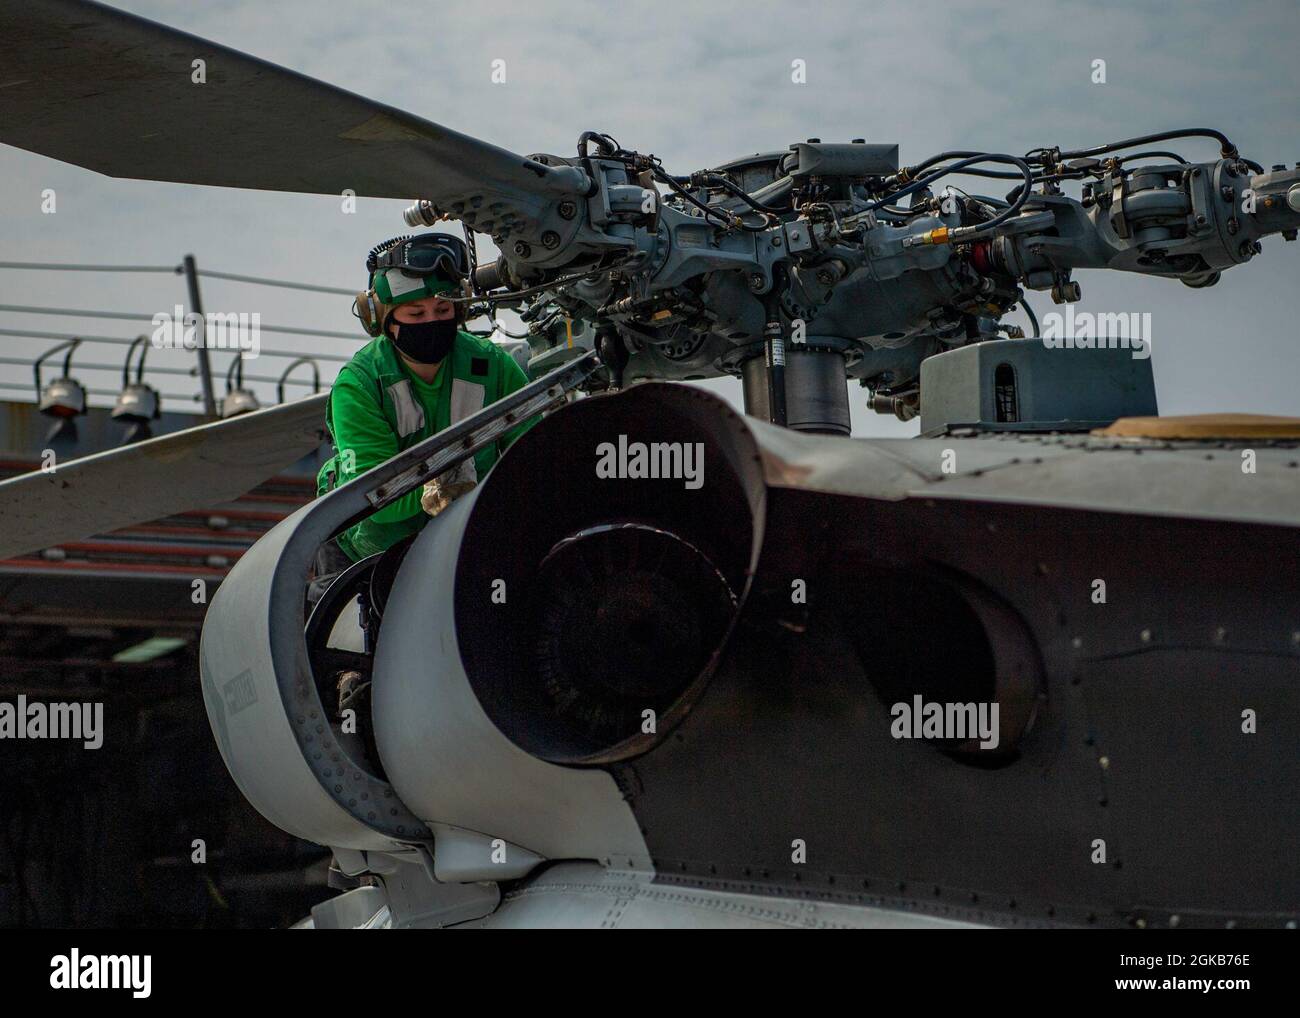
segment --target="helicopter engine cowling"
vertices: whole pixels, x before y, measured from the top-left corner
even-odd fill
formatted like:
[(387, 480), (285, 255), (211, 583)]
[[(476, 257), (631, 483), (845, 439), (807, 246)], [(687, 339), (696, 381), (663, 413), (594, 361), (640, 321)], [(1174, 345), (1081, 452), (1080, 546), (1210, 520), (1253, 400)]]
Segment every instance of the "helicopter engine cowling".
[[(546, 434), (521, 438), (481, 486), (433, 520), (408, 550), (388, 598), (375, 659), (373, 721), (379, 754), (401, 800), (439, 833), (439, 848), (454, 840), (474, 864), (455, 873), (499, 877), (503, 866), (490, 863), (489, 839), (475, 849), (475, 832), (484, 832), (527, 851), (514, 853), (526, 868), (539, 857), (593, 857), (631, 867), (648, 860), (641, 835), (614, 779), (594, 765), (632, 758), (668, 737), (710, 679), (739, 615), (762, 541), (765, 495), (757, 449), (741, 417), (732, 410), (719, 428), (717, 400), (701, 390), (696, 397), (660, 404), (650, 417), (641, 402), (599, 398), (580, 401), (544, 423)], [(653, 445), (667, 467), (688, 468), (693, 477), (601, 476), (601, 456), (616, 474), (618, 451)], [(446, 872), (448, 853), (434, 851), (440, 876)]]

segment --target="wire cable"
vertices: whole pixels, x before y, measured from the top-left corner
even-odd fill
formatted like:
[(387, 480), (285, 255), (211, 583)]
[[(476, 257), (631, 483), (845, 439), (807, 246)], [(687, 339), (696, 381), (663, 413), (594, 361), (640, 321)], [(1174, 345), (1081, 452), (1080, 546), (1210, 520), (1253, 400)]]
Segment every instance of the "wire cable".
[(176, 266), (109, 265), (52, 263), (18, 262), (4, 261), (0, 263), (0, 268), (25, 270), (56, 271), (120, 272), (137, 273), (173, 273), (178, 271)]
[[(197, 368), (190, 369), (151, 365), (146, 368), (146, 374), (161, 374), (183, 376), (197, 378)], [(78, 373), (86, 371), (107, 371), (120, 373), (122, 365), (116, 365), (80, 362), (75, 366)], [(31, 359), (0, 356), (0, 364), (26, 366), (31, 366)], [(272, 376), (244, 375), (247, 380), (271, 383), (279, 382), (279, 378)], [(306, 385), (311, 384), (306, 378), (288, 378), (289, 383)]]
[[(0, 269), (32, 270), (37, 271), (66, 271), (183, 274), (183, 266), (125, 265), (0, 261)], [(274, 287), (355, 296), (356, 290), (282, 280), (278, 280), (214, 270), (198, 269), (197, 276), (206, 277)]]
[(1024, 299), (1020, 299), (1019, 304), (1028, 317), (1033, 327), (1033, 338), (1041, 338), (1041, 331), (1038, 319), (1031, 306)]
[(928, 188), (930, 184), (944, 176), (964, 170), (968, 166), (982, 162), (1002, 162), (1016, 166), (1020, 171), (1018, 175), (1028, 184), (1032, 185), (1033, 173), (1022, 159), (1002, 153), (977, 153), (914, 179), (906, 185), (888, 194), (868, 205), (869, 210), (880, 208), (916, 191)]
[[(0, 311), (8, 311), (22, 313), (135, 321), (152, 321), (156, 313), (120, 312), (85, 309), (62, 308), (39, 306), (9, 305), (0, 305)], [(353, 333), (339, 332), (328, 330), (258, 324), (261, 331), (319, 337), (339, 338), (356, 341), (360, 338)]]
[[(196, 274), (200, 277), (207, 277), (265, 286), (342, 295), (352, 297), (356, 296), (357, 291), (353, 289), (330, 287), (319, 285), (269, 279), (238, 274), (202, 269), (197, 269)], [(175, 272), (179, 273), (182, 270), (178, 267)]]
[(1151, 150), (1120, 157), (1120, 163), (1126, 163), (1132, 160), (1147, 158), (1163, 158), (1170, 159), (1184, 165), (1188, 165), (1190, 161), (1176, 153), (1160, 150)]
[(964, 241), (991, 231), (1017, 214), (1028, 198), (1033, 182), (1033, 173), (1023, 159), (1003, 153), (982, 153), (962, 159), (918, 178), (908, 185), (885, 196), (867, 206), (867, 210), (877, 209), (903, 196), (928, 187), (937, 179), (960, 170), (969, 165), (981, 162), (1000, 162), (1017, 166), (1024, 180), (1023, 192), (1004, 209), (992, 218), (971, 227), (960, 227), (952, 232), (952, 236), (959, 236)]
[(579, 281), (594, 275), (621, 267), (633, 260), (631, 255), (606, 265), (593, 267), (529, 287), (500, 293), (493, 292), (479, 296), (453, 296), (443, 293), (439, 298), (452, 303), (467, 303), (487, 298), (494, 304), (497, 304)]
[[(20, 330), (0, 328), (0, 335), (19, 337), (64, 340), (70, 338), (68, 333), (31, 330)], [(117, 345), (128, 345), (134, 341), (133, 338), (77, 334), (84, 344), (97, 343)], [(259, 356), (269, 356), (295, 358), (303, 355), (303, 351), (287, 351), (270, 349), (263, 347), (259, 349)], [(322, 360), (344, 363), (350, 360), (350, 356), (319, 353), (313, 353), (312, 356)]]
[[(1083, 149), (1059, 152), (1060, 159), (1091, 157), (1139, 145), (1183, 138), (1196, 137), (1207, 137), (1219, 141), (1222, 155), (1226, 158), (1239, 158), (1238, 150), (1224, 134), (1214, 129), (1202, 128), (1189, 128), (1149, 134)], [(1047, 150), (1040, 149), (1032, 151), (1029, 155)]]

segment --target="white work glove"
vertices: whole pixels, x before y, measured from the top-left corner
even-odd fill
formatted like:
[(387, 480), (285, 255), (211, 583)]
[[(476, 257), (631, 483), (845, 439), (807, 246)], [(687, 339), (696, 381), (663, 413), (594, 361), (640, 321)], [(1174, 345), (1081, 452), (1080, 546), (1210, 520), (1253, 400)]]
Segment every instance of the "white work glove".
[(472, 490), (477, 485), (477, 475), (474, 461), (471, 456), (454, 468), (425, 483), (421, 499), (421, 505), (425, 513), (431, 516), (436, 516), (445, 509), (456, 498)]

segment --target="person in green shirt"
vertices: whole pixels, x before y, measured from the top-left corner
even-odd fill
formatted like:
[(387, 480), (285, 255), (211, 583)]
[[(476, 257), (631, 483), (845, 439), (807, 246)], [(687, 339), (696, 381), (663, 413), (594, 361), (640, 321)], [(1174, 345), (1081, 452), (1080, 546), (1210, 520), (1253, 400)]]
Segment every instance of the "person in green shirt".
[[(505, 348), (463, 330), (465, 305), (445, 298), (464, 294), (469, 260), (463, 241), (446, 234), (427, 233), (386, 242), (373, 249), (367, 263), (371, 287), (357, 298), (356, 313), (373, 339), (341, 369), (333, 385), (325, 421), (337, 453), (323, 465), (318, 475), (318, 495), (354, 479), (408, 448), (526, 385), (529, 377)], [(336, 537), (337, 546), (351, 563), (385, 550), (416, 532), (452, 499), (480, 481), (504, 451), (538, 419), (526, 420), (424, 489), (411, 492)]]

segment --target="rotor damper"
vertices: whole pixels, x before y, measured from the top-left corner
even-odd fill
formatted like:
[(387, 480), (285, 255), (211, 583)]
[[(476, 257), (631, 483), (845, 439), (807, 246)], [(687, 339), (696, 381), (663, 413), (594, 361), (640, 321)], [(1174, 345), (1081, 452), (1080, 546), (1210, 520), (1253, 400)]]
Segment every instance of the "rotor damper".
[[(803, 344), (788, 344), (784, 345), (783, 381), (786, 426), (794, 430), (816, 433), (849, 435), (851, 430), (850, 412), (844, 354), (836, 350)], [(765, 357), (760, 355), (741, 362), (741, 376), (745, 413), (766, 420), (772, 420), (771, 387), (774, 383)]]

